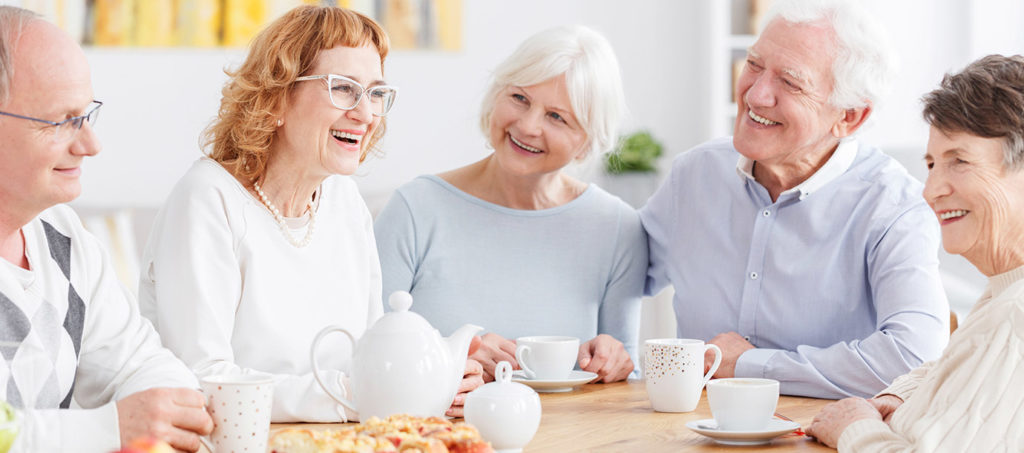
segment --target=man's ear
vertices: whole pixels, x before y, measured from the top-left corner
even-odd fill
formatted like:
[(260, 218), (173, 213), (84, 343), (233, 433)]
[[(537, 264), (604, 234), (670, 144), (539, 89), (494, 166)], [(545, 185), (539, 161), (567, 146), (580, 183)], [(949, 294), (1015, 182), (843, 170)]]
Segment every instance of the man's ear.
[(851, 135), (862, 126), (873, 111), (873, 107), (869, 104), (863, 107), (843, 110), (840, 119), (832, 126), (831, 133), (837, 138), (841, 139)]

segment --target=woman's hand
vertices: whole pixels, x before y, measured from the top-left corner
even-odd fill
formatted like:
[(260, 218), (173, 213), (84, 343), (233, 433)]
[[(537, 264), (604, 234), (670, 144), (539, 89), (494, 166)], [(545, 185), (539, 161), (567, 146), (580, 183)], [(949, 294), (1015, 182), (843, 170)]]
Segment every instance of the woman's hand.
[(600, 377), (593, 382), (603, 382), (607, 383), (625, 380), (633, 370), (634, 366), (632, 361), (622, 342), (607, 334), (601, 334), (596, 337), (580, 345), (578, 360), (579, 365), (582, 370), (596, 373)]
[(471, 359), (467, 359), (466, 366), (463, 379), (460, 383), (458, 391), (454, 399), (451, 407), (446, 411), (446, 415), (460, 418), (464, 416), (464, 407), (466, 395), (478, 387), (484, 384), (483, 377), (483, 367), (478, 361)]
[(835, 449), (842, 432), (851, 424), (862, 419), (875, 419), (881, 421), (883, 417), (873, 404), (861, 398), (847, 398), (842, 400), (826, 405), (816, 417), (806, 431), (807, 435), (815, 437), (820, 442)]
[(903, 404), (904, 401), (898, 396), (890, 394), (886, 394), (868, 400), (878, 411), (885, 422), (889, 423), (891, 416), (899, 406)]
[(482, 340), (479, 349), (475, 352), (471, 352), (469, 357), (477, 361), (483, 368), (483, 381), (488, 382), (495, 381), (494, 373), (496, 365), (501, 361), (508, 361), (513, 367), (513, 369), (520, 369), (515, 358), (516, 343), (506, 339), (497, 334), (489, 333), (479, 338)]

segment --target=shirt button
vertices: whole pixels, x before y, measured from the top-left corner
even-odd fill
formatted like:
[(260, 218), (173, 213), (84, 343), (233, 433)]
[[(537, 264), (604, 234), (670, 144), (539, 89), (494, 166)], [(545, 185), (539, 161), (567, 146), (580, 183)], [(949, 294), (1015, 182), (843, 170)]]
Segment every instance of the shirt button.
[(770, 210), (767, 209), (762, 212), (763, 216), (767, 217), (770, 216), (771, 213)]
[(750, 338), (749, 336), (745, 336), (743, 337), (745, 341), (750, 342)]
[(756, 280), (758, 277), (758, 273), (756, 272), (752, 272), (750, 273), (750, 277), (752, 280)]

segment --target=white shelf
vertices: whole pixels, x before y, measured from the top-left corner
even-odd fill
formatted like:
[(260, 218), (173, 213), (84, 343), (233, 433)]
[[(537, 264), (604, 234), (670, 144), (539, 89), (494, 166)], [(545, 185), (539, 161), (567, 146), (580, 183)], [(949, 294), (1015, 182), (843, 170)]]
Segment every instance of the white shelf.
[(756, 41), (756, 35), (747, 33), (748, 15), (751, 6), (749, 0), (727, 0), (727, 6), (724, 11), (726, 15), (723, 19), (725, 23), (724, 36), (720, 36), (718, 42), (725, 46), (718, 49), (723, 66), (722, 71), (726, 80), (717, 95), (717, 103), (719, 107), (716, 110), (721, 123), (725, 125), (724, 133), (731, 135), (737, 112), (737, 104), (733, 102), (732, 95), (734, 62), (744, 59), (748, 50)]

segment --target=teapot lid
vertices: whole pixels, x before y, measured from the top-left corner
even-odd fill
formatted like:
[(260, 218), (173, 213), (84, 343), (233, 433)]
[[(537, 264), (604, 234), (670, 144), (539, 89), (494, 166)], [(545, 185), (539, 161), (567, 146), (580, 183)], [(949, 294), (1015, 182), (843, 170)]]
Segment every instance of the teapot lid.
[(405, 291), (395, 291), (389, 297), (388, 302), (391, 312), (384, 314), (367, 332), (367, 334), (372, 333), (390, 334), (397, 333), (405, 333), (421, 331), (435, 331), (428, 321), (419, 314), (409, 311), (413, 301), (412, 295)]
[(512, 367), (510, 363), (506, 361), (500, 361), (495, 368), (495, 378), (494, 382), (485, 384), (470, 393), (467, 397), (497, 399), (509, 399), (526, 397), (532, 394), (536, 397), (536, 392), (531, 388), (525, 385), (511, 381), (513, 373)]

